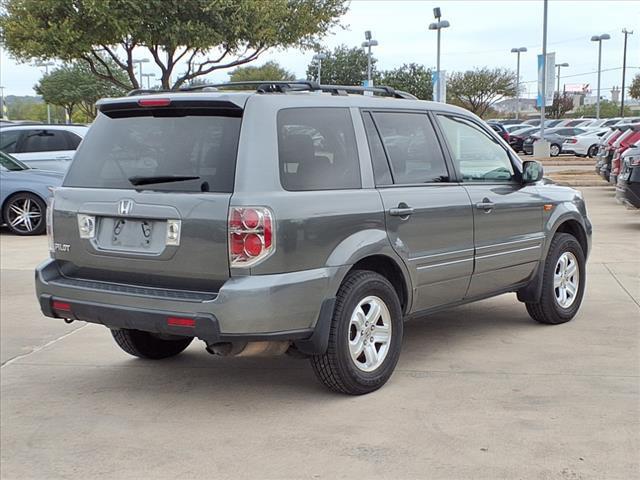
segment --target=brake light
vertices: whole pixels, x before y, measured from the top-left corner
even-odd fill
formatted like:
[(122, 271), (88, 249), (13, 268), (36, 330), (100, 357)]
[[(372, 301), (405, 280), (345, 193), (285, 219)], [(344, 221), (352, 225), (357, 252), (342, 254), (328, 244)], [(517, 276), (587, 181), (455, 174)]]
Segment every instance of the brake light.
[(161, 107), (170, 105), (171, 100), (167, 98), (146, 98), (138, 100), (138, 105), (142, 107)]
[(234, 267), (249, 267), (263, 260), (275, 250), (273, 214), (267, 207), (230, 207), (228, 223), (228, 237), (230, 265)]

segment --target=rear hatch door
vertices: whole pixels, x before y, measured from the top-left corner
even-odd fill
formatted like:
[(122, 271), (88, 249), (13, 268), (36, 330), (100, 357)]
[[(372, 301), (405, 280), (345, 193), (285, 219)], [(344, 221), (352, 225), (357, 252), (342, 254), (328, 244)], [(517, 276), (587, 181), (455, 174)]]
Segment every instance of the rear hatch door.
[(55, 195), (53, 222), (55, 256), (67, 276), (83, 279), (159, 287), (206, 291), (216, 291), (229, 276), (227, 241), (227, 224), (228, 208), (233, 189), (238, 141), (243, 108), (233, 103), (224, 101), (193, 101), (156, 98), (156, 101), (133, 100), (102, 105), (100, 113), (78, 150), (61, 189)]

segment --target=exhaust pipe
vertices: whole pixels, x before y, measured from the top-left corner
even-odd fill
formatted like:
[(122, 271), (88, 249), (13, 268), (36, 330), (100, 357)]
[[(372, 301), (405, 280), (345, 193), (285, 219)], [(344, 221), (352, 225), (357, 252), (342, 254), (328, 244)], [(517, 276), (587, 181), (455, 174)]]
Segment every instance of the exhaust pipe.
[(256, 342), (245, 342), (233, 343), (227, 342), (208, 345), (206, 349), (209, 353), (222, 356), (246, 357), (255, 356), (271, 356), (284, 354), (288, 349), (290, 345), (290, 341), (258, 341)]

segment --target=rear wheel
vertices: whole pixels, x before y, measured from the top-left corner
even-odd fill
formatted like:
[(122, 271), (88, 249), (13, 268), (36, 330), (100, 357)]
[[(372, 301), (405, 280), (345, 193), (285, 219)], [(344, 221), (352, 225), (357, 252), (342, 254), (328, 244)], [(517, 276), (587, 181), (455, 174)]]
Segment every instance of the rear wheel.
[(14, 195), (7, 200), (4, 206), (3, 217), (10, 231), (15, 234), (20, 235), (38, 235), (44, 233), (46, 226), (45, 220), (46, 204), (41, 198), (34, 194), (27, 192), (22, 192)]
[(338, 392), (356, 395), (365, 394), (376, 390), (386, 383), (393, 372), (399, 357), (403, 332), (403, 319), (399, 300), (396, 291), (387, 279), (376, 273), (368, 271), (354, 271), (347, 276), (337, 295), (327, 351), (322, 355), (312, 356), (311, 363), (314, 371), (321, 382), (330, 389)]
[(187, 348), (194, 338), (190, 337), (184, 337), (169, 335), (161, 335), (137, 330), (121, 329), (111, 330), (113, 337), (122, 350), (134, 356), (147, 359), (161, 359), (171, 357), (177, 355)]
[(550, 324), (559, 324), (569, 321), (577, 314), (583, 298), (586, 278), (585, 261), (584, 253), (580, 244), (571, 234), (559, 233), (554, 236), (544, 265), (542, 293), (539, 302), (526, 304), (527, 311), (533, 319), (541, 323)]
[(561, 150), (560, 146), (556, 144), (552, 144), (550, 147), (550, 153), (551, 157), (555, 157), (559, 155)]
[(587, 155), (591, 158), (595, 157), (597, 155), (598, 147), (597, 145), (593, 145), (589, 147)]

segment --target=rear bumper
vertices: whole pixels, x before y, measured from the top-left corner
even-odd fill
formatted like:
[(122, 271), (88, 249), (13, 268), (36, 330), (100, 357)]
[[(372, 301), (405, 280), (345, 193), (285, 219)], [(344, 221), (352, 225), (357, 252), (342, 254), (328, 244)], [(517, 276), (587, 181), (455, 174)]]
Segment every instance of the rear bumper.
[[(115, 284), (71, 279), (63, 276), (54, 260), (48, 260), (36, 268), (36, 290), (42, 311), (48, 317), (76, 319), (104, 325), (110, 328), (127, 328), (153, 332), (197, 337), (208, 342), (278, 339), (285, 340), (310, 339), (324, 320), (321, 316), (332, 316), (333, 301), (343, 267), (324, 268), (283, 274), (236, 277), (230, 278), (216, 294), (203, 295), (199, 292), (187, 292), (177, 296), (174, 291), (167, 291)], [(68, 305), (68, 310), (53, 309), (53, 301)]]

